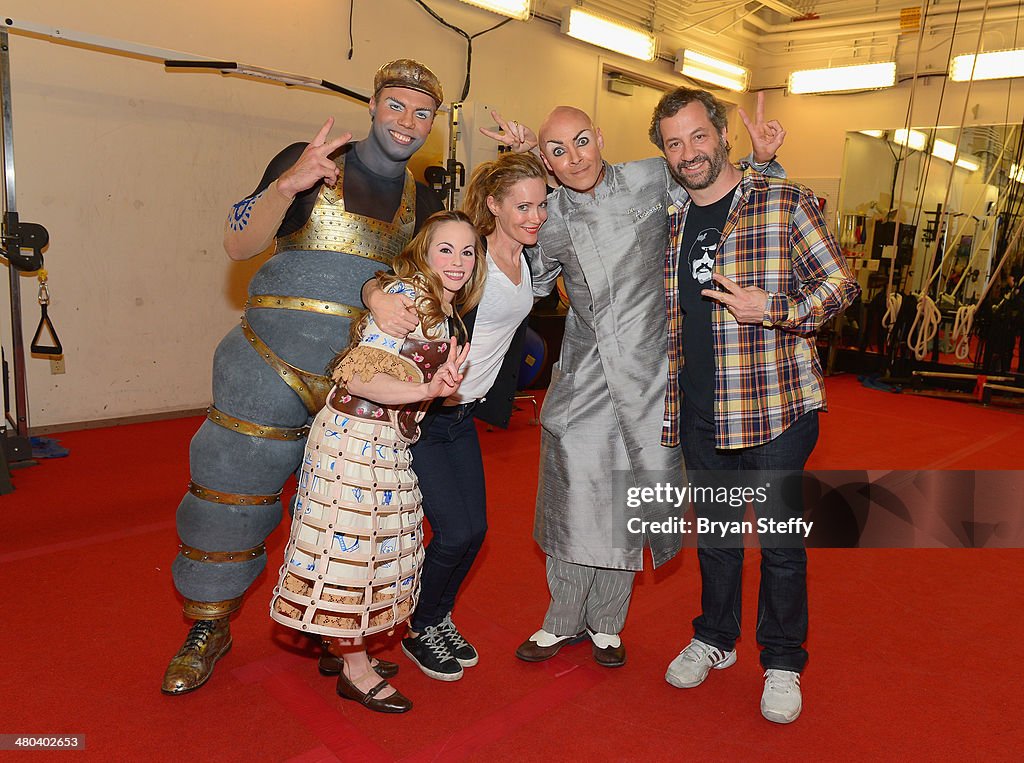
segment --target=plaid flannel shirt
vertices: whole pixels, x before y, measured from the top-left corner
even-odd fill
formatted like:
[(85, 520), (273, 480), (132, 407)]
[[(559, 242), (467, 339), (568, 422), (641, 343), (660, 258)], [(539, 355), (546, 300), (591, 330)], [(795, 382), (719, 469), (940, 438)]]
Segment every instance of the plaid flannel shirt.
[[(713, 270), (743, 287), (758, 286), (770, 294), (762, 324), (738, 324), (725, 307), (715, 302), (712, 309), (712, 336), (715, 364), (714, 402), (716, 447), (726, 449), (756, 446), (781, 435), (802, 413), (825, 407), (823, 376), (813, 334), (828, 320), (848, 306), (860, 291), (832, 234), (828, 231), (815, 196), (808, 189), (784, 180), (765, 177), (749, 169), (744, 171), (723, 230)], [(690, 201), (688, 197), (669, 207), (670, 239), (665, 258), (664, 281), (668, 319), (669, 363), (662, 445), (678, 446), (681, 396), (678, 379), (684, 356), (677, 267), (683, 229)]]

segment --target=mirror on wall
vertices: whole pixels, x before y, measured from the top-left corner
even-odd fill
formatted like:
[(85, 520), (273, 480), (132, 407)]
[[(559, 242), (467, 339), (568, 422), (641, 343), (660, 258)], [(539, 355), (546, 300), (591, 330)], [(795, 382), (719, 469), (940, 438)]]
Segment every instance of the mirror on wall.
[[(847, 133), (838, 220), (840, 242), (864, 289), (877, 289), (883, 280), (888, 288), (891, 273), (894, 289), (906, 293), (953, 294), (959, 302), (977, 301), (996, 265), (995, 255), (1005, 249), (1024, 194), (1024, 171), (1021, 167), (1021, 125), (1004, 124), (966, 127), (962, 132), (954, 127), (867, 130)], [(899, 222), (900, 242), (894, 241)], [(969, 281), (958, 285), (965, 273)]]
[[(1024, 204), (1024, 167), (1021, 124), (998, 124), (966, 127), (886, 127), (847, 133), (836, 223), (840, 245), (863, 290), (857, 341), (860, 349), (883, 346), (886, 334), (881, 318), (893, 301), (891, 294), (910, 295), (915, 303), (925, 296), (934, 301), (939, 312), (937, 338), (928, 348), (927, 355), (939, 362), (941, 352), (949, 352), (957, 310), (972, 305), (980, 315), (1009, 293), (1021, 278), (1022, 262), (1019, 232)], [(970, 361), (975, 353), (963, 348), (958, 360)], [(984, 343), (974, 340), (972, 346), (984, 349)]]

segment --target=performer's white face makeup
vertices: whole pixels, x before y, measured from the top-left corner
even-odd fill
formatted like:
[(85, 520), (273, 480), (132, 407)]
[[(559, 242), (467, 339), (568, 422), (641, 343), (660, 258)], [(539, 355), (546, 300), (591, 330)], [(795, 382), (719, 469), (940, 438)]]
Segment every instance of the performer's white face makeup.
[(487, 197), (488, 210), (494, 215), (496, 232), (524, 246), (531, 246), (536, 244), (539, 229), (547, 219), (547, 187), (544, 181), (538, 178), (525, 178), (512, 185), (504, 196), (499, 200), (492, 196)]
[(405, 162), (424, 144), (429, 134), (434, 120), (436, 105), (432, 97), (422, 92), (405, 88), (385, 87), (371, 99), (369, 106), (372, 121), (371, 130), (371, 139), (378, 144), (387, 158), (396, 162)]
[(582, 193), (591, 193), (603, 177), (604, 168), (601, 152), (603, 145), (603, 137), (599, 129), (594, 127), (589, 117), (581, 110), (569, 107), (558, 107), (547, 118), (540, 129), (539, 140), (544, 163), (562, 184), (575, 191)]
[(477, 237), (475, 229), (467, 223), (456, 221), (449, 221), (437, 225), (433, 232), (428, 251), (428, 265), (440, 277), (444, 290), (445, 301), (450, 302), (454, 295), (469, 279), (475, 266)]

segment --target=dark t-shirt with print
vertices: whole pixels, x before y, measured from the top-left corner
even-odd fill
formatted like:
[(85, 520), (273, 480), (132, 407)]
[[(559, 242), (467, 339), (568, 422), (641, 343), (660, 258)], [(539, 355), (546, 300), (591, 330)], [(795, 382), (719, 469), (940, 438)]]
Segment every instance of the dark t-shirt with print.
[(701, 290), (716, 288), (712, 275), (721, 235), (735, 191), (734, 187), (719, 200), (707, 206), (699, 206), (691, 200), (682, 235), (678, 263), (679, 304), (683, 315), (682, 327), (684, 364), (679, 379), (685, 405), (689, 406), (707, 421), (714, 421), (715, 363), (711, 325), (712, 301), (701, 295)]

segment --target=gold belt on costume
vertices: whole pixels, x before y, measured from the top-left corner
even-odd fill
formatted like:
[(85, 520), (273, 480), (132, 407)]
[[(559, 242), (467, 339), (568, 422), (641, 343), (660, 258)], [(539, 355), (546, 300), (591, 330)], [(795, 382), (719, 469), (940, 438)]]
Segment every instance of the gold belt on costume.
[(268, 309), (289, 309), (352, 318), (360, 315), (363, 311), (359, 308), (337, 302), (322, 300), (316, 300), (303, 297), (268, 295), (250, 295), (245, 304), (245, 309), (255, 308)]
[(309, 425), (295, 428), (271, 426), (259, 424), (235, 417), (222, 411), (211, 405), (207, 411), (207, 418), (213, 422), (227, 429), (249, 436), (286, 441), (295, 441), (305, 439), (309, 431)]
[(188, 491), (200, 499), (225, 505), (251, 506), (262, 505), (270, 505), (280, 500), (281, 491), (271, 494), (258, 495), (252, 494), (229, 493), (208, 488), (191, 480), (188, 485)]
[(242, 331), (252, 346), (268, 365), (276, 371), (301, 399), (311, 415), (317, 413), (322, 407), (333, 384), (326, 376), (303, 370), (281, 359), (254, 331), (243, 316), (241, 323)]
[(248, 561), (261, 555), (265, 554), (265, 545), (262, 543), (255, 547), (241, 551), (221, 552), (209, 552), (180, 543), (180, 554), (186, 558), (195, 561), (217, 563)]

